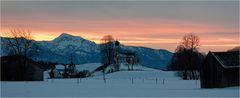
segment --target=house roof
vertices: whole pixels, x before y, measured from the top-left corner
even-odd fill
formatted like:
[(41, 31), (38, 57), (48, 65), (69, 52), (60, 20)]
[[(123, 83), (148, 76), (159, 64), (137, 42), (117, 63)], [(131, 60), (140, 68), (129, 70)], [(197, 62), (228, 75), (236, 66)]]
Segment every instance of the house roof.
[(240, 67), (239, 62), (239, 54), (240, 52), (238, 51), (230, 51), (226, 52), (210, 52), (217, 60), (224, 68), (235, 68)]
[[(11, 56), (2, 56), (1, 58), (1, 62), (14, 62), (20, 60), (24, 60), (24, 56), (18, 55), (13, 55)], [(27, 58), (27, 63), (31, 65), (33, 65), (41, 69), (43, 69), (43, 66), (32, 60)]]

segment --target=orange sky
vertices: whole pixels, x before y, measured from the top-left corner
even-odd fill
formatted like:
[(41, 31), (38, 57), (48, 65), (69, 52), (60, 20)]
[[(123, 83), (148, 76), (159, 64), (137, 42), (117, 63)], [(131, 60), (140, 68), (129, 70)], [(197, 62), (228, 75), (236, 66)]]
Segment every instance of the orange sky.
[(80, 36), (98, 43), (102, 36), (108, 34), (112, 35), (122, 43), (127, 45), (144, 46), (159, 49), (166, 49), (172, 51), (174, 51), (176, 47), (179, 43), (183, 35), (187, 33), (193, 32), (200, 37), (201, 43), (200, 51), (205, 52), (210, 50), (215, 51), (224, 51), (239, 45), (239, 23), (237, 22), (240, 10), (235, 8), (240, 7), (233, 2), (228, 3), (222, 2), (180, 2), (140, 2), (76, 2), (51, 2), (7, 2), (3, 2), (1, 21), (1, 36), (11, 28), (25, 28), (30, 29), (33, 33), (35, 40), (51, 40), (63, 33), (68, 33), (74, 35)]

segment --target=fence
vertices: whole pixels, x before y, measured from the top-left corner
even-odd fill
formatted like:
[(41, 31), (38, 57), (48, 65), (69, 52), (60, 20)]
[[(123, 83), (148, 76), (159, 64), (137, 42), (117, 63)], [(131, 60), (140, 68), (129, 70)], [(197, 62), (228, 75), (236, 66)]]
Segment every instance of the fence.
[(187, 82), (198, 87), (200, 86), (200, 84), (199, 80), (182, 80), (175, 78), (162, 78), (158, 77), (154, 78), (144, 78), (140, 77), (136, 78), (137, 77), (125, 78), (108, 78), (104, 79), (99, 77), (100, 78), (95, 78), (92, 77), (88, 78), (73, 78), (57, 79), (46, 79), (43, 81), (48, 82), (55, 84), (53, 83), (60, 83), (64, 81), (65, 85), (66, 83), (77, 84), (82, 84), (91, 85), (91, 83), (98, 84), (116, 84), (120, 84), (118, 83), (130, 85), (140, 84), (155, 85), (172, 85), (179, 84), (177, 85), (185, 84), (185, 82)]

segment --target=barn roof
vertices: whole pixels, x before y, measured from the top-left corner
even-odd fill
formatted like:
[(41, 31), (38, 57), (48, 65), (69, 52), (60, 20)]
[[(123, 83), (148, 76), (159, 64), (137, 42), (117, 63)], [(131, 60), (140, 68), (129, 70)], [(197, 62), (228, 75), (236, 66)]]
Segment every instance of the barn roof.
[[(10, 56), (2, 56), (1, 59), (2, 62), (9, 62), (7, 63), (11, 62), (14, 62), (18, 60), (24, 60), (24, 56), (18, 55), (14, 55)], [(25, 60), (27, 60), (27, 64), (28, 63), (32, 66), (36, 66), (41, 69), (44, 69), (43, 65), (41, 65), (34, 61), (28, 58)]]
[(239, 51), (231, 51), (227, 52), (210, 52), (217, 60), (224, 68), (233, 68), (240, 67), (239, 62)]

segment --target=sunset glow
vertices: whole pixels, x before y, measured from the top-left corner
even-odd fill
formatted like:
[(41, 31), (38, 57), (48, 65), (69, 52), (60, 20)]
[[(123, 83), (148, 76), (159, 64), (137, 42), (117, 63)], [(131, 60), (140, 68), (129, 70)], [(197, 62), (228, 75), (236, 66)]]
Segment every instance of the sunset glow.
[(122, 43), (128, 45), (143, 46), (158, 49), (166, 49), (172, 51), (174, 51), (178, 44), (180, 43), (182, 36), (188, 33), (193, 32), (200, 37), (201, 43), (201, 47), (200, 51), (205, 52), (210, 50), (215, 51), (224, 51), (239, 45), (239, 5), (234, 2), (162, 2), (88, 2), (52, 2), (48, 1), (40, 2), (23, 1), (19, 2), (2, 2), (1, 29), (1, 37), (11, 28), (25, 28), (30, 29), (33, 33), (35, 40), (52, 40), (62, 33), (67, 33), (85, 38), (98, 43), (103, 36), (109, 34), (120, 41)]

